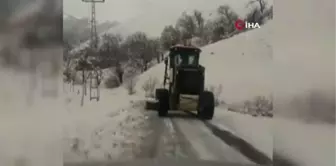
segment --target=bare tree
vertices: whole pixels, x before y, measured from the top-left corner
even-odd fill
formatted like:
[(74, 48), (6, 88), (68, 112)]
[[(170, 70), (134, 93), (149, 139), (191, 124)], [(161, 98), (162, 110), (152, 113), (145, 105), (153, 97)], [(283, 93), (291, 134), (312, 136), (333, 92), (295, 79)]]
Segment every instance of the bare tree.
[(254, 8), (246, 15), (245, 20), (249, 22), (253, 22), (255, 23), (262, 24), (263, 22), (263, 16), (261, 12), (258, 8)]
[(222, 35), (226, 35), (232, 33), (234, 30), (235, 32), (234, 22), (238, 19), (238, 15), (230, 6), (226, 5), (221, 5), (217, 10), (217, 12), (219, 16), (218, 20), (217, 20), (220, 25), (221, 26), (223, 31), (224, 31)]
[(198, 37), (202, 37), (203, 35), (204, 30), (205, 20), (203, 17), (202, 12), (198, 11), (199, 10), (194, 10), (194, 13), (193, 14), (197, 28), (196, 33)]
[(269, 19), (273, 19), (273, 6), (271, 6), (265, 10), (263, 14), (263, 16)]
[(149, 39), (148, 44), (149, 42), (149, 46), (148, 51), (150, 55), (151, 53), (151, 57), (153, 57), (154, 59), (154, 56), (159, 64), (161, 60), (160, 57), (160, 40), (159, 38), (155, 38), (153, 39)]
[(161, 34), (160, 40), (162, 48), (165, 50), (168, 50), (171, 46), (179, 43), (180, 41), (181, 35), (178, 29), (175, 28), (171, 25), (169, 25), (164, 28)]
[(117, 75), (118, 79), (121, 85), (123, 82), (123, 78), (124, 70), (120, 63), (121, 62), (117, 62), (116, 66), (116, 70), (115, 71)]
[(122, 52), (121, 47), (122, 42), (123, 38), (118, 34), (105, 34), (102, 38), (102, 44), (100, 48), (100, 55), (101, 59), (107, 63), (109, 63), (104, 65), (105, 66), (112, 66), (119, 62), (120, 61)]
[(181, 17), (178, 20), (176, 25), (177, 29), (181, 32), (181, 39), (183, 43), (184, 44), (186, 45), (188, 40), (192, 38), (192, 37), (196, 35), (197, 30), (197, 26), (194, 19), (193, 15), (188, 15), (187, 13), (183, 13)]
[(266, 9), (267, 5), (266, 1), (264, 0), (252, 0), (246, 5), (249, 6), (255, 3), (258, 3), (258, 6), (261, 8), (259, 8), (261, 13), (263, 14), (265, 9)]
[(137, 32), (127, 37), (125, 44), (125, 47), (127, 47), (129, 59), (133, 64), (134, 67), (139, 68), (143, 71), (146, 71), (148, 68), (148, 64), (153, 58), (151, 54), (150, 53), (150, 47), (149, 40), (146, 34), (142, 32)]
[(64, 41), (63, 46), (63, 61), (65, 65), (66, 68), (68, 68), (70, 64), (72, 57), (71, 53), (70, 53), (73, 48), (73, 47), (68, 41)]

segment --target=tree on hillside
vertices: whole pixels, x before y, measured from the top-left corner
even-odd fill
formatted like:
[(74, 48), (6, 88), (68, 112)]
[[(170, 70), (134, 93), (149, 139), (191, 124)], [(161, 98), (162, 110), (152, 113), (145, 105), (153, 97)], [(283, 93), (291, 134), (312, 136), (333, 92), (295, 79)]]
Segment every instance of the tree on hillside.
[(256, 8), (256, 7), (254, 8), (246, 15), (245, 20), (249, 22), (255, 22), (253, 23), (263, 24), (263, 16), (260, 10), (258, 9), (260, 8)]
[(129, 60), (131, 61), (134, 66), (134, 67), (139, 68), (143, 71), (146, 71), (148, 68), (148, 63), (153, 59), (153, 55), (151, 54), (150, 53), (150, 48), (149, 39), (146, 34), (147, 33), (141, 32), (137, 32), (127, 37), (125, 44), (128, 49)]
[(210, 20), (207, 20), (204, 26), (204, 33), (203, 31), (204, 35), (203, 40), (205, 40), (205, 43), (211, 43), (212, 41), (214, 29), (214, 21)]
[(162, 48), (165, 50), (168, 50), (171, 46), (179, 43), (180, 41), (181, 35), (179, 31), (171, 25), (169, 25), (164, 28), (161, 34), (160, 40)]
[(72, 54), (70, 52), (73, 48), (73, 47), (68, 41), (64, 41), (63, 46), (63, 65), (64, 69), (63, 73), (64, 79), (65, 82), (69, 82), (74, 81), (74, 77), (72, 77), (73, 68), (72, 64), (74, 59)]
[(223, 34), (220, 35), (227, 35), (235, 31), (235, 29), (234, 22), (238, 19), (238, 15), (230, 6), (226, 5), (221, 5), (217, 10), (217, 14), (218, 12), (219, 17), (217, 21), (217, 23), (221, 28)]
[(205, 25), (205, 31), (204, 31), (206, 38), (205, 38), (207, 43), (212, 43), (222, 39), (223, 34), (225, 34), (225, 30), (220, 21), (218, 19), (216, 20), (208, 20), (206, 24)]
[(120, 34), (104, 34), (102, 38), (102, 43), (99, 49), (100, 55), (103, 61), (105, 60), (106, 61), (113, 62), (116, 64), (109, 64), (111, 65), (115, 65), (121, 60), (122, 56), (121, 43), (123, 39)]
[(264, 17), (269, 19), (273, 19), (273, 6), (271, 6), (265, 10), (263, 14)]
[(198, 38), (193, 40), (197, 40), (198, 46), (202, 46), (206, 44), (207, 42), (207, 36), (205, 32), (206, 30), (205, 31), (206, 26), (205, 24), (205, 20), (202, 14), (203, 13), (197, 10), (196, 11), (195, 9), (193, 14), (197, 30), (196, 28), (196, 37)]
[(205, 20), (203, 17), (202, 12), (198, 11), (199, 10), (194, 10), (193, 15), (195, 20), (196, 28), (196, 34), (198, 37), (202, 37), (203, 35), (204, 30)]
[(123, 82), (123, 79), (124, 69), (119, 61), (117, 61), (116, 64), (115, 72), (118, 78), (120, 84), (124, 83)]
[(188, 14), (184, 12), (180, 18), (178, 20), (176, 25), (177, 29), (181, 32), (181, 39), (184, 45), (186, 45), (188, 40), (192, 38), (192, 37), (196, 35), (197, 30), (197, 26), (194, 19), (193, 15), (188, 15)]
[(64, 62), (68, 62), (70, 59), (70, 52), (73, 48), (73, 46), (69, 43), (71, 42), (65, 41), (63, 43), (63, 60)]
[(161, 60), (160, 51), (161, 53), (160, 48), (160, 40), (159, 38), (155, 38), (153, 39), (149, 39), (149, 50), (148, 50), (151, 55), (151, 57), (156, 58), (158, 63), (160, 63)]
[(252, 0), (246, 5), (248, 6), (252, 5), (256, 3), (258, 4), (260, 12), (263, 14), (265, 9), (266, 9), (267, 5), (266, 1), (264, 0)]
[(204, 35), (203, 40), (205, 40), (205, 43), (210, 43), (215, 42), (231, 35), (235, 30), (234, 22), (238, 19), (238, 15), (230, 6), (226, 5), (221, 5), (223, 6), (218, 7), (216, 12), (217, 16), (214, 19), (208, 20), (205, 22), (203, 30)]
[[(104, 66), (109, 66), (109, 67), (113, 66), (115, 67), (115, 71), (114, 71), (117, 76), (118, 80), (118, 83), (121, 84), (123, 83), (123, 76), (124, 70), (121, 65), (120, 63), (124, 60), (124, 51), (122, 48), (122, 43), (123, 37), (119, 34), (105, 34), (102, 38), (102, 44), (100, 47), (100, 53), (101, 61), (104, 62)], [(113, 78), (108, 78), (111, 79)]]
[[(246, 19), (246, 20), (251, 21), (258, 22), (256, 23), (263, 24), (265, 20), (266, 19), (272, 19), (273, 15), (272, 17), (273, 11), (273, 7), (268, 8), (268, 5), (266, 1), (264, 0), (251, 0), (247, 5), (247, 7), (252, 7), (252, 10), (247, 14)], [(253, 5), (256, 4), (257, 4), (257, 6)]]

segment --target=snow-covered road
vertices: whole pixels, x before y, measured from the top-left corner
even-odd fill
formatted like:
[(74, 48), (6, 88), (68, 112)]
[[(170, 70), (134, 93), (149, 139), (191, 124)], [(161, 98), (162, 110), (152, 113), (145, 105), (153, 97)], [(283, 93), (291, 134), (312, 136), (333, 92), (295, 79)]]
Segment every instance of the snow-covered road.
[[(244, 153), (236, 147), (242, 147), (240, 140), (232, 141), (232, 137), (228, 135), (232, 131), (226, 130), (230, 127), (220, 128), (225, 133), (224, 138), (214, 134), (211, 128), (194, 116), (181, 111), (171, 112), (167, 118), (159, 118), (156, 111), (149, 111), (144, 109), (144, 104), (141, 100), (134, 96), (133, 102), (128, 101), (124, 108), (117, 110), (113, 109), (111, 110), (107, 109), (109, 102), (104, 105), (107, 95), (115, 93), (114, 91), (102, 93), (105, 97), (99, 102), (94, 101), (85, 103), (85, 107), (90, 109), (68, 114), (68, 120), (64, 119), (64, 130), (66, 134), (64, 136), (64, 158), (65, 162), (74, 162), (96, 160), (118, 160), (168, 158), (179, 159), (205, 160), (237, 163), (244, 164), (251, 164), (258, 161), (254, 161), (247, 153), (252, 153), (255, 148), (250, 144), (248, 148), (252, 147), (253, 149), (244, 149)], [(95, 108), (94, 105), (102, 107), (95, 109), (98, 111), (102, 111), (102, 113), (92, 112)], [(230, 145), (224, 141), (231, 139)], [(220, 126), (227, 125), (222, 123)], [(213, 124), (217, 126), (214, 120)]]

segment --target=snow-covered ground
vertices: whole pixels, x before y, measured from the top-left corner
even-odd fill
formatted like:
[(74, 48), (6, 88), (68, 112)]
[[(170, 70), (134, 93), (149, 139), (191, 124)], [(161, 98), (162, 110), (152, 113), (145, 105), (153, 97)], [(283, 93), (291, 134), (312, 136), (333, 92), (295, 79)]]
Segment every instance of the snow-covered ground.
[[(201, 55), (200, 63), (206, 67), (205, 80), (206, 86), (217, 86), (222, 85), (222, 93), (219, 97), (227, 103), (243, 102), (243, 101), (251, 99), (259, 95), (264, 96), (268, 96), (271, 94), (272, 82), (271, 78), (272, 70), (272, 59), (271, 34), (272, 20), (260, 29), (255, 30), (235, 36), (229, 40), (225, 40), (203, 47)], [(151, 77), (159, 79), (161, 84), (163, 78), (162, 76), (164, 69), (164, 64), (160, 64), (155, 66), (140, 76), (136, 87), (140, 89), (142, 84)]]
[(213, 124), (222, 129), (230, 132), (234, 135), (245, 140), (253, 146), (258, 150), (272, 159), (273, 157), (273, 119), (264, 117), (258, 117), (258, 118), (247, 115), (242, 115), (244, 114), (229, 111), (225, 108), (217, 108), (215, 114), (215, 116), (212, 122)]
[[(214, 122), (224, 126), (253, 145), (264, 153), (271, 155), (270, 147), (274, 146), (275, 153), (281, 154), (303, 165), (314, 166), (318, 165), (325, 166), (335, 165), (335, 152), (334, 147), (335, 129), (334, 125), (304, 122), (300, 116), (309, 117), (311, 112), (304, 109), (298, 115), (296, 108), (290, 104), (294, 96), (315, 88), (327, 96), (333, 96), (334, 84), (329, 82), (334, 81), (334, 51), (334, 23), (333, 4), (321, 3), (311, 0), (301, 0), (285, 4), (287, 13), (297, 13), (300, 18), (287, 15), (283, 17), (276, 16), (283, 21), (281, 25), (271, 21), (259, 29), (241, 34), (229, 39), (212, 44), (203, 48), (201, 62), (206, 68), (206, 85), (222, 85), (223, 89), (220, 99), (228, 104), (243, 102), (259, 95), (270, 95), (275, 88), (277, 95), (275, 110), (280, 113), (273, 119), (258, 118), (231, 112), (219, 112), (226, 109), (218, 109)], [(81, 160), (87, 156), (92, 159), (111, 158), (116, 158), (122, 155), (128, 157), (130, 149), (137, 146), (136, 142), (142, 138), (142, 133), (137, 130), (146, 119), (138, 108), (134, 108), (144, 97), (142, 86), (149, 77), (156, 77), (160, 80), (164, 71), (163, 64), (158, 64), (137, 78), (136, 92), (135, 96), (129, 96), (124, 87), (113, 90), (102, 90), (100, 102), (85, 101), (84, 106), (80, 108), (80, 96), (75, 93), (61, 94), (58, 98), (49, 98), (33, 95), (27, 97), (27, 74), (21, 75), (12, 71), (1, 70), (0, 103), (1, 108), (0, 125), (0, 165), (19, 165), (14, 162), (29, 162), (34, 166), (61, 165), (62, 157), (66, 160)], [(313, 12), (319, 16), (311, 16), (311, 10), (301, 11), (296, 7), (304, 4), (314, 7), (323, 7), (325, 12)], [(282, 40), (286, 35), (303, 37), (299, 40), (294, 38), (290, 41)], [(34, 96), (36, 100), (33, 106), (27, 107), (26, 102)], [(270, 38), (276, 35), (277, 39), (272, 51)], [(323, 113), (331, 113), (322, 109), (330, 109), (322, 106), (317, 109)], [(313, 26), (314, 31), (309, 29), (305, 30), (303, 25)], [(291, 21), (292, 26), (287, 25), (290, 19), (296, 19)], [(276, 4), (280, 7), (285, 1)], [(63, 105), (64, 99), (69, 104)], [(270, 138), (273, 134), (274, 144)], [(271, 133), (273, 122), (275, 125)], [(271, 32), (275, 29), (277, 33)]]
[[(214, 86), (223, 85), (222, 93), (219, 99), (228, 103), (243, 102), (259, 95), (269, 96), (271, 93), (271, 75), (272, 49), (270, 45), (271, 26), (273, 22), (269, 22), (260, 29), (238, 35), (228, 40), (220, 41), (202, 48), (201, 62), (206, 68), (206, 82), (207, 86)], [(270, 130), (271, 126), (270, 119), (260, 120), (259, 119), (226, 111), (226, 112), (217, 112), (215, 122), (229, 127), (235, 133), (242, 137), (255, 146), (270, 157), (272, 157), (272, 134)], [(145, 95), (143, 86), (149, 78), (157, 78), (160, 84), (156, 85), (161, 87), (162, 75), (164, 71), (164, 65), (161, 63), (153, 67), (146, 72), (136, 78), (136, 93), (133, 97), (138, 96), (141, 100)], [(108, 107), (107, 105), (115, 106), (114, 102), (118, 100), (118, 107), (122, 108), (122, 102), (126, 108), (129, 104), (129, 100), (125, 100), (128, 96), (123, 88), (113, 90), (115, 95), (109, 94), (102, 98), (102, 100), (114, 101), (106, 103), (100, 100), (99, 105), (93, 104), (98, 108)], [(96, 121), (97, 118), (91, 118), (97, 115), (108, 121), (105, 111), (101, 109), (101, 113), (89, 111), (81, 111), (73, 117), (88, 117), (100, 124), (103, 120)], [(91, 108), (91, 101), (90, 105), (86, 105), (84, 109), (95, 110), (95, 108)], [(249, 134), (252, 129), (258, 131), (253, 134)], [(83, 112), (91, 112), (88, 116), (83, 114)], [(246, 126), (252, 126), (253, 129), (246, 128)], [(113, 110), (118, 110), (118, 108), (113, 108)], [(88, 130), (87, 133), (93, 133)], [(108, 113), (113, 112), (111, 109)]]
[[(335, 115), (335, 1), (331, 0), (327, 0), (322, 3), (312, 0), (299, 0), (297, 1), (280, 1), (274, 6), (276, 21), (274, 28), (273, 44), (274, 48), (274, 68), (275, 73), (273, 78), (274, 82), (275, 98), (275, 106), (274, 145), (275, 152), (278, 152), (297, 161), (302, 165), (309, 166), (331, 166), (335, 165), (335, 124), (330, 124), (330, 119), (334, 119)], [(311, 11), (324, 11), (322, 12), (314, 12), (314, 18)]]
[[(272, 70), (272, 60), (271, 33), (273, 21), (270, 21), (259, 29), (237, 35), (232, 38), (209, 45), (202, 48), (200, 63), (206, 67), (205, 80), (206, 86), (213, 86), (217, 87), (222, 84), (222, 93), (218, 96), (220, 101), (223, 101), (228, 104), (242, 104), (245, 100), (250, 100), (257, 96), (270, 96), (272, 93), (272, 82), (271, 78)], [(273, 144), (272, 119), (268, 118), (258, 118), (233, 112), (229, 112), (226, 108), (217, 108), (215, 115), (214, 124), (223, 126), (230, 131), (253, 145), (259, 150), (271, 158), (273, 153)], [(140, 90), (145, 81), (150, 78), (156, 78), (162, 82), (162, 75), (164, 71), (164, 64), (159, 64), (141, 75), (138, 79), (136, 88)]]
[(61, 129), (59, 125), (59, 120), (62, 119), (59, 115), (60, 110), (64, 109), (62, 101), (52, 96), (41, 96), (41, 85), (38, 80), (35, 91), (28, 91), (32, 88), (29, 81), (34, 78), (29, 74), (1, 68), (0, 77), (1, 77), (0, 90), (0, 114), (0, 165), (12, 166), (21, 165), (27, 165), (46, 166), (44, 165), (58, 166), (62, 164)]
[(301, 165), (308, 166), (314, 166), (318, 165), (325, 166), (331, 166), (335, 165), (335, 126), (326, 124), (309, 124), (301, 122), (285, 119), (276, 118), (274, 121), (274, 145), (275, 151), (279, 154), (296, 162)]
[[(101, 98), (99, 102), (94, 101), (89, 101), (89, 97), (85, 97), (84, 107), (80, 107), (81, 99), (81, 95), (73, 92), (68, 93), (67, 99), (67, 111), (63, 113), (62, 125), (64, 133), (63, 141), (64, 161), (75, 161), (89, 159), (91, 160), (126, 159), (132, 158), (141, 140), (146, 134), (141, 129), (143, 126), (147, 117), (141, 112), (143, 106), (139, 97), (137, 96), (129, 96), (125, 88), (121, 88), (113, 90), (101, 89)], [(75, 92), (82, 87), (75, 87)]]

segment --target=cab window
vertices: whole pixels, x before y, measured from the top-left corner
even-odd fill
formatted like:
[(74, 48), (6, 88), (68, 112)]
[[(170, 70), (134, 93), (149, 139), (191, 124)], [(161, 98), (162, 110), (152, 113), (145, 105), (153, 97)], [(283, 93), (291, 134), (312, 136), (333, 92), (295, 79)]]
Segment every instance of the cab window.
[(188, 57), (188, 65), (196, 65), (196, 60), (195, 56), (191, 55), (189, 56)]

